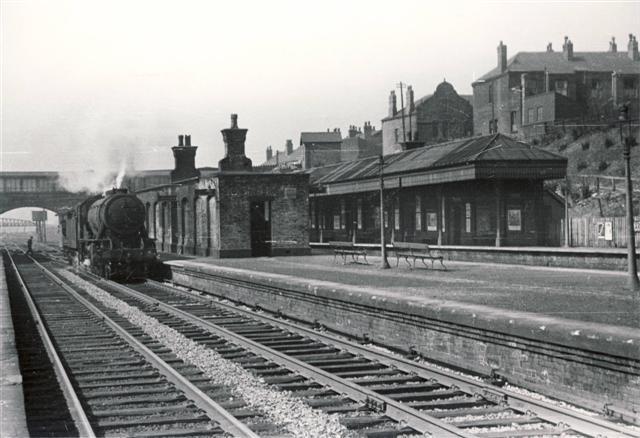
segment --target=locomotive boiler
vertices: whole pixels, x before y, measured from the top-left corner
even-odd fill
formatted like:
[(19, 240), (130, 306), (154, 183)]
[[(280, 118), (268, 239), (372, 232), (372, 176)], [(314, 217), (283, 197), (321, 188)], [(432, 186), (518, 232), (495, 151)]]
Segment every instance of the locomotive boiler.
[(149, 270), (157, 260), (154, 241), (148, 237), (145, 225), (146, 214), (144, 205), (135, 195), (131, 194), (125, 189), (113, 189), (102, 195), (90, 197), (75, 207), (59, 214), (62, 236), (62, 244), (64, 252), (73, 263), (87, 266), (95, 273), (106, 278), (123, 279), (146, 278)]

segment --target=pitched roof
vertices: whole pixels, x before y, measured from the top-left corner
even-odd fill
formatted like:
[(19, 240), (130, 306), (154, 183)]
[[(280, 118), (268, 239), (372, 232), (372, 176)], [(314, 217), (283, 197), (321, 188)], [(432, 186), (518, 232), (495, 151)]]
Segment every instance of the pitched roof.
[(331, 143), (338, 142), (338, 143), (342, 141), (341, 133), (338, 131), (330, 131), (328, 132), (302, 132), (300, 138), (300, 144), (311, 143)]
[[(550, 74), (570, 74), (580, 71), (609, 72), (615, 71), (622, 74), (640, 74), (640, 63), (629, 58), (627, 52), (574, 52), (572, 60), (566, 60), (562, 52), (519, 52), (507, 61), (507, 71), (514, 72), (542, 71), (546, 68)], [(479, 81), (491, 79), (502, 74), (498, 66), (481, 77)]]
[[(387, 175), (452, 167), (481, 162), (492, 162), (496, 161), (507, 162), (538, 161), (561, 163), (566, 162), (566, 158), (515, 140), (502, 134), (493, 134), (484, 136), (462, 139), (415, 149), (385, 156), (383, 173)], [(312, 169), (310, 173), (312, 184), (329, 184), (343, 181), (373, 178), (379, 176), (379, 157), (369, 157), (364, 159), (333, 165), (328, 168)]]

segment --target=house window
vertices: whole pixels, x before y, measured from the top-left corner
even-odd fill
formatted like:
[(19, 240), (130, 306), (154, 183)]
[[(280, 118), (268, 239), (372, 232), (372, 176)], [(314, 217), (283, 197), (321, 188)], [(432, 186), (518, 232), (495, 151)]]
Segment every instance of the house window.
[(565, 80), (556, 80), (555, 83), (555, 91), (560, 94), (567, 96), (568, 94), (568, 82)]
[(541, 107), (537, 107), (537, 121), (542, 121), (543, 119), (543, 107), (539, 106)]
[(435, 212), (427, 212), (426, 214), (427, 226), (427, 231), (437, 231), (437, 213)]
[(491, 83), (488, 87), (488, 102), (491, 103), (493, 102), (493, 87)]
[(633, 78), (624, 78), (623, 81), (623, 94), (625, 98), (634, 98), (638, 97), (638, 90), (636, 80)]
[(529, 108), (531, 109), (528, 109), (528, 123), (532, 123), (534, 122), (535, 112), (533, 108)]
[(363, 228), (363, 224), (362, 205), (362, 199), (358, 199), (357, 202), (357, 229), (360, 230)]
[(415, 200), (415, 228), (418, 232), (422, 230), (422, 219), (421, 204), (421, 200), (420, 195), (416, 195)]
[(596, 98), (597, 98), (601, 97), (602, 89), (602, 83), (600, 79), (592, 79), (591, 84), (591, 97)]
[(442, 137), (446, 139), (447, 137), (448, 139), (448, 121), (444, 121), (441, 123), (441, 127)]
[(438, 138), (438, 126), (436, 122), (434, 122), (431, 124), (432, 130), (432, 138)]
[(397, 127), (395, 130), (394, 128), (394, 133), (395, 143), (398, 143), (399, 141), (399, 130)]
[(507, 209), (507, 223), (509, 231), (521, 231), (521, 209)]
[(511, 132), (517, 132), (517, 113), (516, 111), (512, 111), (510, 114), (510, 118)]
[(467, 233), (471, 233), (471, 204), (466, 202), (465, 207), (465, 230)]

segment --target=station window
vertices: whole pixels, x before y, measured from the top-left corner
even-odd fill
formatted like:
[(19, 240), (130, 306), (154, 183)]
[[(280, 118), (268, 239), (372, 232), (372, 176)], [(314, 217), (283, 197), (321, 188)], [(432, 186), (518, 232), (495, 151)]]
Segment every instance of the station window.
[(415, 200), (415, 228), (418, 232), (422, 230), (422, 217), (421, 204), (421, 200), (420, 195), (416, 195)]
[(343, 199), (340, 204), (340, 218), (339, 222), (340, 226), (339, 228), (341, 229), (345, 229), (346, 227), (346, 209), (345, 200)]
[(437, 213), (435, 212), (427, 212), (426, 215), (427, 227), (427, 231), (437, 231)]
[(399, 141), (399, 130), (397, 127), (395, 130), (394, 128), (394, 133), (395, 143), (398, 143)]
[(509, 231), (521, 231), (522, 226), (521, 217), (521, 210), (518, 208), (511, 208), (507, 210), (507, 225)]
[(360, 230), (363, 228), (363, 220), (362, 203), (362, 199), (357, 199), (357, 229)]
[(533, 123), (535, 120), (535, 112), (533, 108), (529, 108), (531, 109), (528, 109), (528, 123)]
[(465, 203), (465, 230), (467, 233), (471, 233), (471, 204), (469, 203)]
[(313, 203), (312, 202), (310, 210), (310, 214), (311, 228), (314, 229), (316, 228), (316, 219), (315, 204)]
[(389, 219), (388, 210), (384, 210), (384, 227), (387, 228), (389, 227)]
[(543, 107), (541, 106), (539, 107), (537, 107), (537, 121), (542, 121), (543, 119)]
[(511, 132), (517, 132), (517, 113), (516, 111), (512, 111), (510, 114), (510, 118)]
[(399, 204), (397, 201), (394, 206), (394, 229), (396, 230), (400, 230), (400, 211)]
[(333, 229), (335, 230), (339, 230), (340, 228), (340, 214), (334, 214), (333, 217)]

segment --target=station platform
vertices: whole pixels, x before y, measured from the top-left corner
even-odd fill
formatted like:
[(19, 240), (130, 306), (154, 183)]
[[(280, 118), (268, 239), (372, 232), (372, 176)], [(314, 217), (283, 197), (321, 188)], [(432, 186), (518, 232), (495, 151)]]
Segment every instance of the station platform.
[[(627, 249), (612, 247), (556, 247), (528, 246), (524, 247), (504, 246), (499, 247), (493, 246), (436, 245), (432, 247), (448, 260), (499, 263), (538, 266), (561, 267), (584, 269), (618, 270), (623, 271), (627, 269)], [(365, 249), (369, 252), (375, 251), (379, 255), (380, 244), (357, 243), (357, 247)], [(329, 243), (311, 242), (311, 247), (318, 252), (331, 250)], [(640, 264), (640, 252), (636, 250), (636, 257)]]
[(337, 331), (364, 338), (400, 350), (412, 350), (446, 364), (487, 374), (495, 372), (526, 388), (554, 394), (562, 399), (597, 409), (607, 402), (629, 409), (640, 409), (640, 295), (627, 291), (625, 273), (613, 271), (446, 261), (447, 270), (419, 268), (410, 270), (403, 259), (397, 268), (395, 257), (388, 257), (392, 269), (380, 270), (381, 257), (368, 257), (370, 264), (343, 263), (328, 254), (308, 256), (238, 259), (184, 258), (165, 262), (170, 268), (173, 281), (181, 285), (210, 292), (236, 301), (289, 315), (299, 315), (300, 319), (318, 323)]
[(22, 379), (16, 347), (15, 337), (4, 267), (0, 268), (0, 340), (1, 344), (0, 355), (0, 436), (21, 438), (29, 436), (26, 421), (22, 383)]

